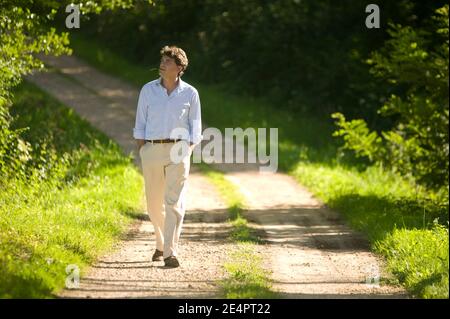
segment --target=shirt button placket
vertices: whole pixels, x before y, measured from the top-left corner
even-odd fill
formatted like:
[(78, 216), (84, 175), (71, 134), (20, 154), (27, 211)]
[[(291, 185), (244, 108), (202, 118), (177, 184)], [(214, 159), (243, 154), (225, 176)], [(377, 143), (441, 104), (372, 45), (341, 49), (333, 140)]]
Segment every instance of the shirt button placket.
[[(169, 123), (168, 125), (169, 118), (168, 113), (169, 112), (168, 107), (168, 102), (169, 98), (166, 93), (164, 108), (164, 132), (166, 135), (168, 134), (170, 135), (170, 132), (168, 132)], [(171, 137), (169, 136), (167, 136), (167, 138)], [(166, 138), (165, 136), (164, 138)]]

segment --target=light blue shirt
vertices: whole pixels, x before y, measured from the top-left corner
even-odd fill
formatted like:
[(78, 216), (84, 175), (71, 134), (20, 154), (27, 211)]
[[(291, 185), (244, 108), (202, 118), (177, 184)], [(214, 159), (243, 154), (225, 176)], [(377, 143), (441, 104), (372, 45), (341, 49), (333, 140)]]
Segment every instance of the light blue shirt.
[(161, 77), (156, 80), (149, 82), (143, 86), (140, 92), (138, 101), (135, 126), (133, 130), (133, 138), (138, 139), (152, 140), (155, 139), (165, 139), (169, 138), (186, 140), (194, 144), (200, 143), (202, 139), (201, 108), (198, 91), (193, 87), (179, 78), (178, 86), (168, 96), (166, 88), (161, 83)]

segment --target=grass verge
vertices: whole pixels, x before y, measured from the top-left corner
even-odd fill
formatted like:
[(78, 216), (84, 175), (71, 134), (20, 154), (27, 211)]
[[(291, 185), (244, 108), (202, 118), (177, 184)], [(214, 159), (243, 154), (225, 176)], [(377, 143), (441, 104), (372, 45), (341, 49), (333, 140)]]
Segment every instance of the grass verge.
[(64, 286), (67, 275), (66, 268), (70, 265), (76, 265), (81, 272), (101, 254), (105, 252), (118, 240), (142, 209), (141, 204), (143, 180), (137, 169), (133, 166), (131, 158), (125, 157), (118, 145), (77, 116), (72, 109), (67, 108), (31, 84), (25, 82), (16, 89), (11, 113), (15, 118), (13, 124), (15, 128), (30, 128), (21, 134), (28, 148), (27, 175), (0, 181), (0, 206), (0, 298), (53, 298)]
[[(210, 125), (223, 130), (226, 127), (277, 127), (279, 131), (279, 168), (293, 176), (330, 207), (342, 213), (353, 228), (366, 233), (374, 250), (386, 258), (388, 268), (413, 296), (424, 298), (449, 298), (448, 274), (449, 270), (448, 245), (448, 210), (448, 190), (427, 190), (400, 176), (378, 167), (369, 166), (356, 160), (348, 154), (339, 151), (339, 145), (330, 135), (335, 129), (329, 115), (325, 115), (320, 118), (301, 114), (293, 114), (287, 111), (278, 109), (276, 105), (270, 105), (262, 98), (258, 99), (233, 95), (226, 92), (226, 84), (216, 88), (186, 79), (199, 89), (202, 101), (202, 118)], [(96, 43), (88, 42), (81, 37), (73, 38), (75, 53), (96, 67), (139, 86), (157, 76), (144, 68), (129, 62)], [(434, 252), (428, 253), (424, 259), (423, 251)], [(417, 245), (418, 238), (423, 240)], [(189, 77), (189, 72), (184, 76)]]

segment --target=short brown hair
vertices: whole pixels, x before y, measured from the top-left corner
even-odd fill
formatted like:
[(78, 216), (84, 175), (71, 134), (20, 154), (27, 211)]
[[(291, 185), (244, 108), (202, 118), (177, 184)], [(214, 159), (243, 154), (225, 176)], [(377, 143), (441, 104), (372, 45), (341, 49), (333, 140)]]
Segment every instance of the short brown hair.
[(186, 53), (181, 48), (174, 46), (169, 46), (165, 45), (160, 51), (161, 56), (163, 56), (164, 55), (174, 59), (177, 65), (182, 67), (182, 71), (180, 71), (179, 76), (183, 75), (188, 66), (188, 59)]

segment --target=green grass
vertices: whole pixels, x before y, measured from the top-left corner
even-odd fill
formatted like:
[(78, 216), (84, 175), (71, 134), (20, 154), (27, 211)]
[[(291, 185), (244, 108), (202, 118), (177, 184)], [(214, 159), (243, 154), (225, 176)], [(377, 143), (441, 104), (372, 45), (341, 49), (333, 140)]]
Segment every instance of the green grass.
[(24, 83), (16, 91), (11, 112), (16, 118), (13, 126), (31, 128), (22, 135), (24, 140), (29, 142), (31, 147), (26, 178), (19, 177), (1, 181), (0, 206), (0, 298), (52, 298), (65, 285), (67, 265), (78, 265), (81, 272), (101, 254), (105, 252), (118, 240), (142, 209), (142, 177), (132, 163), (131, 158), (126, 158), (118, 146), (79, 117), (75, 113), (30, 84)]
[(424, 298), (448, 298), (448, 293), (449, 281), (448, 274), (449, 266), (448, 243), (449, 234), (447, 229), (440, 225), (436, 225), (432, 230), (418, 229), (396, 229), (385, 238), (384, 240), (377, 242), (376, 249), (384, 255), (388, 257), (389, 264), (389, 268), (409, 290)]
[[(208, 125), (223, 129), (227, 127), (277, 127), (279, 131), (279, 168), (292, 176), (330, 207), (339, 211), (353, 228), (364, 232), (371, 242), (373, 249), (384, 256), (391, 271), (413, 296), (424, 298), (448, 298), (448, 237), (440, 236), (439, 227), (434, 226), (435, 219), (448, 230), (448, 190), (432, 191), (416, 185), (405, 177), (397, 175), (381, 168), (367, 165), (348, 153), (340, 152), (338, 142), (330, 136), (335, 129), (329, 115), (312, 116), (305, 114), (295, 114), (268, 103), (264, 97), (257, 98), (238, 96), (227, 92), (227, 83), (217, 86), (206, 85), (190, 79), (189, 70), (183, 78), (198, 87), (202, 103), (202, 118)], [(149, 72), (150, 66), (140, 66), (127, 62), (117, 54), (113, 54), (103, 47), (78, 37), (73, 43), (75, 53), (90, 63), (106, 72), (124, 79), (138, 86), (158, 76)], [(415, 249), (413, 243), (418, 233), (423, 239), (421, 245), (426, 250), (434, 253), (424, 260), (420, 249)], [(404, 251), (409, 258), (398, 258), (397, 251)]]
[(223, 266), (228, 273), (228, 278), (220, 282), (224, 297), (230, 299), (260, 299), (279, 298), (278, 294), (270, 289), (272, 286), (270, 277), (271, 273), (262, 266), (262, 259), (255, 251), (255, 245), (260, 244), (261, 240), (249, 225), (243, 214), (245, 207), (244, 199), (234, 185), (225, 178), (224, 174), (216, 170), (205, 164), (202, 163), (198, 165), (206, 176), (216, 187), (227, 204), (230, 216), (229, 222), (232, 227), (230, 237), (237, 245), (236, 249), (230, 253), (230, 261)]
[(225, 298), (232, 299), (269, 299), (280, 298), (278, 294), (272, 290), (272, 286), (270, 278), (271, 274), (268, 270), (264, 269), (262, 265), (262, 257), (256, 254), (252, 243), (246, 242), (239, 242), (235, 250), (230, 255), (231, 260), (224, 265), (225, 269), (229, 274), (229, 278), (221, 282), (222, 290), (223, 288)]

